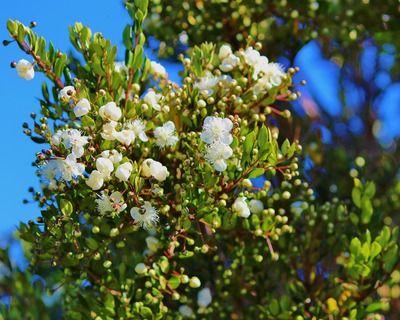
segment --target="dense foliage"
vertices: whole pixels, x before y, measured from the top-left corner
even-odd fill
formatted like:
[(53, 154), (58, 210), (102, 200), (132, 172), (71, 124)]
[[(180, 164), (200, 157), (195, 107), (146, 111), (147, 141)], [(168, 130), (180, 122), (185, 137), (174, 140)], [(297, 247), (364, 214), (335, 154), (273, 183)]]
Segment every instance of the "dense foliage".
[[(48, 79), (42, 84), (41, 115), (32, 114), (33, 125), (24, 124), (25, 134), (43, 147), (34, 160), (42, 190), (30, 190), (41, 211), (36, 222), (21, 223), (18, 232), (29, 262), (28, 272), (22, 272), (9, 260), (7, 249), (1, 250), (0, 319), (42, 318), (99, 319), (376, 319), (399, 312), (400, 282), (397, 215), (399, 208), (400, 183), (396, 177), (398, 162), (390, 153), (380, 153), (372, 159), (374, 171), (368, 171), (369, 161), (321, 144), (315, 135), (306, 139), (293, 134), (299, 123), (307, 122), (291, 112), (291, 102), (299, 98), (298, 85), (293, 79), (298, 70), (295, 66), (287, 69), (263, 56), (295, 55), (307, 38), (296, 34), (311, 34), (308, 28), (332, 38), (343, 35), (320, 29), (325, 17), (317, 14), (318, 2), (310, 2), (307, 10), (278, 11), (273, 15), (289, 23), (281, 24), (256, 20), (266, 10), (256, 1), (242, 5), (233, 0), (228, 6), (217, 1), (182, 2), (182, 10), (190, 12), (192, 4), (198, 9), (183, 27), (191, 39), (211, 40), (219, 43), (199, 43), (180, 58), (183, 68), (181, 84), (171, 82), (163, 66), (145, 57), (144, 48), (146, 41), (143, 26), (147, 13), (147, 1), (139, 0), (125, 3), (133, 22), (123, 30), (125, 61), (117, 62), (118, 47), (79, 22), (70, 28), (70, 39), (76, 53), (68, 57), (33, 31), (34, 23), (28, 26), (11, 19), (7, 25), (12, 40), (34, 61), (20, 60), (12, 64), (21, 77), (33, 81), (36, 72), (43, 72)], [(181, 7), (160, 9), (167, 2), (149, 6), (151, 11), (164, 14), (154, 29), (154, 15), (145, 26), (149, 32), (177, 39), (180, 32), (178, 25), (164, 26), (171, 20), (181, 24)], [(246, 39), (252, 21), (266, 27), (253, 34), (253, 39)], [(213, 17), (226, 16), (228, 28), (212, 23)], [(395, 3), (388, 2), (382, 9), (395, 12)], [(272, 10), (283, 10), (285, 1), (272, 5)], [(317, 164), (314, 170), (306, 170), (306, 160)], [(201, 26), (215, 26), (218, 30), (206, 30)], [(220, 30), (227, 30), (235, 34), (233, 38)], [(49, 303), (49, 295), (57, 296)]]

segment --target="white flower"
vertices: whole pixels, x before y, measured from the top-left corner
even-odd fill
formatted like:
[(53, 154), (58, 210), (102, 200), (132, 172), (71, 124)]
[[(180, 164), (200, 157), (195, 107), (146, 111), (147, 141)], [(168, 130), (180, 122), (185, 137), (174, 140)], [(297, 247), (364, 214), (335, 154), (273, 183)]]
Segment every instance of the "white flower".
[(227, 72), (231, 71), (239, 64), (240, 60), (236, 55), (232, 54), (229, 55), (229, 56), (223, 59), (219, 67), (223, 72)]
[(150, 89), (143, 98), (143, 100), (146, 104), (150, 106), (154, 109), (158, 111), (162, 110), (161, 109), (160, 100), (161, 102), (162, 95), (155, 92), (154, 90)]
[(107, 104), (99, 108), (99, 114), (103, 119), (104, 120), (108, 120), (117, 121), (121, 118), (122, 114), (122, 113), (121, 109), (117, 106), (115, 102), (108, 102)]
[(101, 157), (96, 160), (96, 167), (98, 171), (102, 174), (105, 179), (109, 178), (111, 174), (111, 173), (114, 169), (113, 163), (110, 159), (103, 157)]
[(103, 139), (112, 141), (115, 140), (116, 129), (115, 129), (118, 123), (114, 121), (110, 121), (110, 122), (103, 124), (101, 135)]
[(105, 158), (107, 158), (111, 160), (113, 164), (119, 163), (122, 159), (123, 158), (122, 154), (117, 151), (118, 150), (112, 149), (114, 150), (106, 150), (101, 153), (101, 156)]
[(113, 135), (118, 141), (126, 146), (129, 146), (134, 142), (135, 138), (135, 134), (133, 130), (125, 129), (122, 130), (118, 132), (116, 130)]
[(27, 80), (32, 80), (34, 77), (35, 73), (34, 69), (33, 64), (26, 60), (24, 59), (20, 59), (16, 65), (16, 70), (19, 76), (24, 79)]
[(220, 48), (218, 56), (220, 60), (222, 60), (226, 58), (230, 55), (232, 54), (232, 50), (230, 46), (228, 45), (222, 45)]
[(160, 247), (160, 241), (156, 238), (153, 236), (149, 236), (145, 238), (146, 244), (151, 254), (157, 252)]
[(128, 181), (129, 178), (133, 169), (132, 165), (130, 162), (126, 162), (118, 166), (118, 167), (115, 173), (115, 176), (121, 181)]
[(254, 199), (253, 199), (249, 202), (249, 206), (250, 212), (255, 214), (260, 213), (264, 210), (264, 205), (262, 201)]
[(256, 95), (260, 93), (270, 89), (273, 87), (281, 85), (282, 81), (285, 76), (285, 71), (284, 73), (283, 68), (280, 64), (276, 63), (269, 63), (264, 67), (262, 71), (263, 75), (257, 82), (254, 87), (253, 90)]
[(201, 307), (205, 308), (212, 302), (212, 298), (210, 289), (208, 288), (203, 288), (198, 292), (197, 299), (197, 304)]
[(73, 110), (76, 117), (80, 117), (85, 115), (88, 114), (91, 109), (90, 102), (85, 98), (82, 99), (78, 101)]
[(97, 170), (93, 170), (90, 175), (88, 179), (86, 180), (86, 184), (93, 190), (98, 190), (103, 186), (104, 182), (104, 176), (101, 172)]
[(71, 181), (72, 179), (82, 175), (85, 169), (85, 168), (84, 164), (78, 163), (77, 164), (76, 157), (72, 154), (71, 154), (67, 156), (65, 160), (62, 160), (62, 165), (60, 166), (61, 178), (67, 181)]
[(135, 137), (139, 138), (142, 142), (144, 142), (148, 141), (148, 138), (145, 132), (145, 125), (141, 119), (136, 119), (136, 120), (129, 122), (126, 125), (126, 127), (134, 132), (135, 136)]
[(206, 96), (209, 96), (213, 94), (214, 90), (214, 89), (217, 84), (221, 79), (220, 77), (214, 76), (209, 72), (206, 75), (201, 78), (195, 83), (193, 87), (196, 88)]
[(260, 53), (252, 47), (248, 47), (244, 52), (245, 62), (249, 65), (255, 67), (259, 61), (260, 57)]
[(85, 170), (84, 164), (78, 163), (75, 157), (71, 154), (64, 159), (58, 159), (50, 160), (42, 170), (43, 177), (47, 178), (51, 182), (56, 176), (66, 181), (69, 181), (82, 175)]
[(59, 91), (58, 98), (60, 101), (65, 102), (69, 102), (76, 93), (76, 91), (74, 87), (72, 86), (67, 86), (65, 87)]
[(251, 214), (248, 206), (246, 202), (246, 198), (244, 197), (238, 197), (235, 201), (232, 206), (233, 211), (237, 213), (239, 217), (248, 218), (250, 215)]
[(261, 56), (259, 52), (251, 47), (250, 47), (245, 50), (244, 54), (246, 63), (253, 67), (253, 78), (256, 80), (261, 72), (265, 75), (267, 73), (269, 73), (269, 69), (270, 69), (268, 58), (264, 56)]
[(220, 172), (226, 171), (227, 165), (225, 160), (229, 159), (233, 154), (233, 150), (227, 145), (223, 143), (219, 142), (216, 142), (207, 147), (206, 151), (205, 158), (209, 163), (213, 165), (214, 169)]
[(124, 62), (118, 61), (114, 63), (114, 69), (116, 72), (120, 72), (123, 71), (127, 72), (128, 68), (126, 66)]
[(205, 118), (203, 125), (203, 130), (200, 137), (206, 143), (211, 144), (215, 142), (220, 142), (229, 145), (233, 142), (233, 138), (230, 132), (233, 128), (233, 124), (231, 120), (227, 118), (222, 118), (211, 116)]
[(151, 71), (155, 76), (159, 76), (165, 78), (167, 77), (167, 73), (165, 67), (158, 63), (154, 61), (151, 61), (150, 65)]
[(143, 263), (138, 263), (135, 267), (135, 269), (134, 269), (136, 273), (141, 274), (142, 274), (146, 273), (147, 269), (147, 266)]
[(172, 121), (168, 121), (161, 127), (157, 127), (154, 131), (154, 135), (156, 139), (156, 144), (161, 148), (169, 146), (173, 146), (179, 141), (178, 137), (175, 133), (175, 125)]
[(152, 206), (150, 202), (146, 201), (145, 201), (144, 205), (140, 208), (136, 207), (133, 207), (130, 211), (131, 216), (134, 220), (138, 222), (141, 227), (145, 229), (150, 229), (159, 222), (159, 217), (156, 209)]
[(165, 180), (169, 175), (168, 169), (159, 162), (152, 159), (147, 159), (143, 161), (141, 168), (141, 172), (144, 177), (149, 177), (151, 176), (161, 182)]
[(127, 205), (124, 201), (122, 194), (118, 191), (113, 192), (110, 196), (105, 192), (103, 191), (99, 197), (99, 199), (96, 199), (97, 207), (100, 214), (104, 215), (108, 213), (116, 212), (117, 214), (125, 210), (127, 206)]
[(59, 130), (53, 135), (52, 139), (52, 143), (57, 146), (62, 143), (67, 149), (71, 149), (73, 155), (76, 159), (84, 155), (84, 147), (88, 142), (88, 136), (82, 136), (80, 131), (76, 129), (67, 129), (65, 130)]
[(191, 308), (187, 305), (182, 305), (179, 307), (179, 311), (182, 316), (185, 317), (189, 318), (193, 316), (194, 314), (192, 308)]

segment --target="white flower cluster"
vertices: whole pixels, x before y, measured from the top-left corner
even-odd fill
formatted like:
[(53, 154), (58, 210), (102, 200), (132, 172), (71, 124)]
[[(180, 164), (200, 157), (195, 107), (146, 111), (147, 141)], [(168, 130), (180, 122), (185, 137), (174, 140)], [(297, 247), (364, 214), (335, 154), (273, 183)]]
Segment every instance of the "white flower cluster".
[(42, 178), (48, 182), (51, 189), (55, 187), (56, 179), (61, 179), (65, 181), (70, 181), (80, 176), (82, 176), (85, 170), (85, 164), (77, 162), (77, 159), (83, 156), (84, 152), (84, 147), (88, 142), (88, 136), (82, 136), (80, 131), (76, 129), (62, 129), (52, 136), (52, 144), (57, 147), (64, 146), (71, 153), (64, 159), (57, 158), (49, 160), (46, 165), (42, 168), (41, 173)]
[[(94, 191), (102, 190), (95, 201), (98, 210), (101, 215), (110, 214), (114, 216), (127, 209), (128, 205), (125, 201), (122, 193), (114, 188), (114, 182), (129, 182), (134, 167), (131, 161), (124, 159), (122, 154), (115, 149), (102, 151), (95, 159), (94, 168), (91, 172), (87, 172), (84, 163), (78, 163), (77, 159), (83, 157), (90, 137), (82, 135), (78, 129), (59, 129), (52, 137), (50, 142), (57, 153), (68, 152), (68, 156), (51, 159), (42, 168), (40, 172), (42, 178), (52, 190), (57, 187), (57, 180), (69, 181), (85, 175), (85, 184)], [(103, 121), (100, 135), (104, 140), (117, 141), (127, 148), (137, 140), (145, 143), (149, 141), (146, 131), (146, 125), (142, 119), (135, 119), (122, 122), (123, 116), (122, 110), (115, 102), (111, 101), (102, 106), (98, 110), (98, 115)], [(67, 86), (59, 91), (58, 98), (62, 103), (69, 103), (76, 117), (82, 117), (93, 111), (89, 100), (85, 98), (78, 100), (74, 98), (77, 94), (75, 87)], [(146, 229), (150, 229), (159, 221), (158, 212), (149, 201), (145, 201), (141, 207), (133, 207), (130, 211), (132, 218), (141, 226)], [(179, 141), (174, 122), (168, 121), (154, 129), (154, 143), (161, 149), (174, 146)], [(145, 178), (153, 178), (159, 182), (165, 181), (169, 175), (168, 169), (159, 162), (149, 158), (143, 161), (140, 166), (140, 173)], [(156, 109), (161, 109), (160, 104), (162, 95), (150, 90), (142, 100)], [(161, 65), (153, 63), (151, 66), (155, 72), (162, 77), (167, 76), (162, 71)], [(149, 243), (149, 251), (156, 247), (155, 241)]]
[(203, 126), (203, 130), (200, 136), (201, 140), (208, 144), (206, 151), (205, 158), (217, 171), (222, 172), (227, 169), (227, 165), (226, 160), (230, 158), (233, 154), (233, 150), (229, 146), (233, 140), (231, 133), (232, 127), (233, 129), (233, 124), (231, 120), (227, 118), (222, 118), (209, 116), (205, 118)]
[[(145, 131), (146, 127), (142, 119), (136, 119), (132, 121), (128, 121), (123, 124), (120, 131), (116, 130), (119, 124), (118, 122), (122, 116), (122, 111), (114, 102), (110, 102), (99, 108), (99, 114), (106, 123), (103, 124), (101, 135), (103, 139), (112, 141), (116, 140), (127, 147), (129, 147), (137, 138), (143, 142), (147, 142), (149, 140)], [(156, 144), (161, 148), (174, 146), (179, 140), (176, 134), (175, 124), (171, 121), (167, 121), (163, 126), (155, 128), (154, 133), (156, 140)], [(144, 100), (149, 99), (149, 95), (155, 99), (154, 96), (162, 96), (150, 90)]]
[(282, 81), (285, 76), (282, 66), (277, 63), (270, 63), (267, 57), (261, 55), (258, 51), (251, 47), (248, 47), (244, 52), (244, 57), (247, 64), (253, 68), (253, 79), (257, 81), (253, 89), (255, 94), (259, 94), (267, 91), (274, 87), (281, 85)]

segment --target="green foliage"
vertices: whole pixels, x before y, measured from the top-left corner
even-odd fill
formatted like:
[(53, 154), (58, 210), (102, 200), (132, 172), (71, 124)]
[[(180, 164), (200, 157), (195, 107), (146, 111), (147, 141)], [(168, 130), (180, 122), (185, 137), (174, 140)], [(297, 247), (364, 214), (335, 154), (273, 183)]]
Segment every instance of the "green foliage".
[[(23, 273), (10, 263), (7, 250), (2, 250), (0, 260), (7, 270), (0, 275), (0, 291), (12, 297), (11, 305), (0, 304), (3, 319), (52, 317), (52, 309), (43, 303), (44, 291), (60, 294), (57, 303), (65, 319), (245, 319), (366, 319), (396, 311), (395, 301), (399, 298), (400, 283), (397, 216), (399, 209), (400, 184), (393, 174), (398, 165), (396, 160), (387, 161), (372, 174), (364, 171), (365, 161), (358, 157), (354, 165), (343, 150), (322, 150), (321, 144), (305, 144), (305, 154), (328, 171), (326, 175), (304, 171), (301, 145), (293, 136), (296, 117), (291, 116), (289, 103), (298, 97), (292, 79), (297, 69), (281, 70), (279, 66), (267, 62), (251, 44), (242, 41), (245, 34), (272, 37), (276, 28), (285, 36), (289, 31), (302, 45), (318, 19), (315, 3), (285, 12), (286, 4), (268, 5), (290, 23), (279, 28), (262, 6), (237, 6), (238, 2), (204, 1), (187, 2), (172, 12), (166, 2), (151, 6), (149, 12), (168, 13), (161, 21), (187, 19), (186, 31), (197, 35), (205, 33), (203, 21), (229, 10), (233, 25), (242, 29), (226, 28), (243, 48), (237, 51), (228, 46), (209, 43), (198, 44), (183, 58), (182, 85), (171, 82), (159, 66), (145, 57), (143, 23), (148, 13), (147, 0), (125, 2), (133, 23), (122, 30), (125, 58), (122, 64), (115, 61), (119, 49), (100, 34), (79, 23), (70, 28), (70, 41), (76, 51), (69, 56), (59, 52), (30, 28), (11, 19), (6, 26), (17, 45), (35, 61), (35, 70), (44, 73), (50, 81), (42, 83), (41, 116), (32, 115), (34, 128), (25, 127), (25, 132), (35, 142), (43, 145), (35, 160), (42, 189), (31, 192), (41, 211), (37, 221), (20, 224), (18, 235), (26, 247), (30, 271)], [(208, 32), (212, 41), (225, 42), (232, 39), (222, 32)], [(340, 16), (338, 7), (334, 3), (321, 5), (321, 9)], [(30, 286), (31, 278), (38, 275), (43, 278), (43, 289)], [(298, 50), (289, 50), (292, 37), (273, 48), (282, 53), (282, 43), (292, 55)], [(264, 183), (258, 187), (250, 179), (264, 176)], [(191, 12), (193, 4), (201, 12), (210, 7), (209, 14)], [(176, 32), (176, 25), (172, 25), (164, 33)], [(146, 30), (154, 30), (150, 18)], [(291, 29), (304, 22), (304, 29)], [(259, 15), (261, 22), (250, 22)], [(181, 9), (189, 14), (185, 19)]]

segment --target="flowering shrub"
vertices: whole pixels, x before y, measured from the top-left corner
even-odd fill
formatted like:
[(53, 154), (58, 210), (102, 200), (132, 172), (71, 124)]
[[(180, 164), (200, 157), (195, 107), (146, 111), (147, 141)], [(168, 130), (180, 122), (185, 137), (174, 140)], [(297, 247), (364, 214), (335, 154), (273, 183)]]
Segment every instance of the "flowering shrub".
[[(13, 19), (7, 23), (10, 35), (33, 62), (20, 61), (14, 65), (21, 77), (32, 81), (35, 72), (43, 72), (49, 80), (42, 85), (41, 116), (33, 115), (34, 124), (32, 129), (25, 125), (25, 132), (34, 142), (46, 145), (35, 160), (42, 190), (32, 192), (42, 211), (38, 221), (20, 225), (19, 236), (30, 245), (30, 268), (45, 279), (47, 288), (60, 291), (63, 315), (67, 319), (140, 319), (226, 318), (293, 319), (334, 317), (341, 316), (356, 320), (388, 307), (388, 301), (377, 298), (376, 290), (383, 285), (395, 285), (399, 280), (395, 268), (398, 261), (398, 229), (369, 225), (374, 216), (373, 202), (375, 185), (354, 179), (353, 204), (339, 198), (322, 204), (299, 171), (301, 147), (297, 141), (280, 135), (278, 121), (289, 123), (292, 119), (288, 101), (298, 98), (292, 78), (297, 68), (286, 69), (259, 53), (260, 44), (255, 43), (237, 51), (228, 44), (217, 46), (207, 42), (194, 48), (183, 60), (182, 85), (171, 82), (165, 69), (159, 64), (148, 60), (143, 53), (144, 37), (141, 24), (147, 13), (147, 1), (136, 1), (125, 4), (135, 23), (124, 30), (125, 62), (116, 62), (117, 48), (101, 35), (78, 23), (70, 28), (70, 40), (82, 59), (69, 58), (49, 45), (30, 28)], [(260, 176), (265, 177), (261, 183), (252, 180)]]

